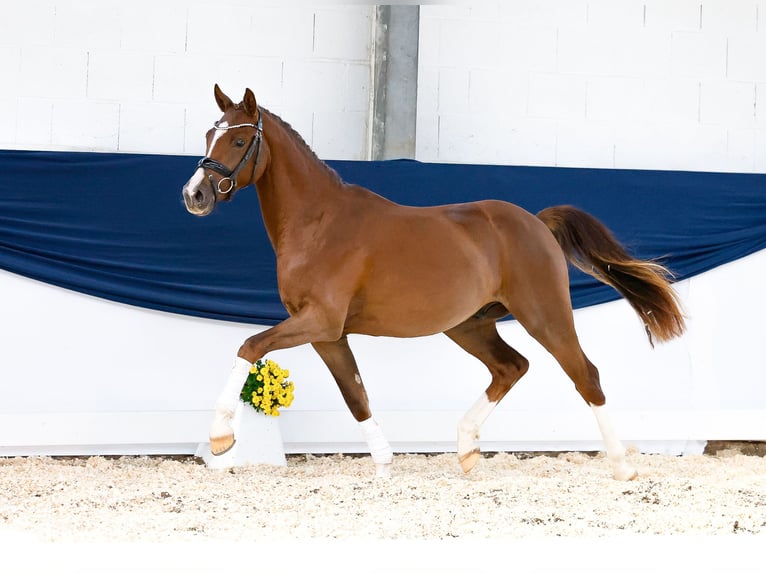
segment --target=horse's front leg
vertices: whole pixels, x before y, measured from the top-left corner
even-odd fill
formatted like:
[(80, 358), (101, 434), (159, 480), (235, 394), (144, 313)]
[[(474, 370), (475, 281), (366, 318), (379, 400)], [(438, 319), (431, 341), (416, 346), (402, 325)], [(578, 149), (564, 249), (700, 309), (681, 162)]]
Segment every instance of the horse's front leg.
[(327, 366), (334, 378), (350, 411), (359, 424), (369, 448), (373, 460), (376, 465), (376, 474), (380, 477), (386, 477), (390, 475), (390, 468), (393, 458), (393, 452), (380, 427), (372, 417), (367, 394), (365, 389), (354, 357), (345, 336), (334, 342), (315, 343), (311, 344)]
[(213, 455), (221, 455), (231, 449), (235, 441), (232, 425), (232, 419), (240, 396), (241, 390), (249, 374), (250, 369), (255, 362), (271, 351), (293, 347), (319, 340), (337, 339), (341, 333), (339, 328), (335, 328), (326, 321), (322, 321), (308, 309), (304, 309), (301, 313), (290, 317), (281, 323), (247, 339), (240, 348), (226, 383), (216, 401), (214, 417), (210, 429), (210, 448)]

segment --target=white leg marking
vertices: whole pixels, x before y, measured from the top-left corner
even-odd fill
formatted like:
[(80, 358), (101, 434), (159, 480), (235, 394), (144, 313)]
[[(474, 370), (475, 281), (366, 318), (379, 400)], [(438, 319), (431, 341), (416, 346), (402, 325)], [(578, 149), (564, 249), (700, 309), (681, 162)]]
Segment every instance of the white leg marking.
[(483, 393), (469, 411), (463, 416), (458, 426), (457, 453), (464, 471), (467, 472), (475, 465), (479, 457), (479, 448), (476, 441), (479, 439), (481, 427), (497, 405), (497, 402), (490, 402), (485, 392)]
[(372, 417), (359, 423), (359, 424), (369, 448), (372, 458), (376, 465), (376, 474), (380, 477), (386, 477), (390, 475), (390, 468), (393, 458), (393, 450), (384, 436), (381, 428)]
[(223, 437), (233, 434), (233, 430), (231, 425), (231, 421), (238, 402), (242, 388), (248, 376), (252, 364), (243, 358), (237, 357), (225, 385), (216, 402), (214, 419), (211, 425), (210, 434), (211, 438)]
[(590, 405), (599, 426), (607, 453), (607, 457), (611, 461), (613, 468), (613, 475), (616, 480), (631, 480), (637, 477), (637, 471), (626, 462), (625, 457), (625, 448), (616, 436), (609, 416), (604, 406)]

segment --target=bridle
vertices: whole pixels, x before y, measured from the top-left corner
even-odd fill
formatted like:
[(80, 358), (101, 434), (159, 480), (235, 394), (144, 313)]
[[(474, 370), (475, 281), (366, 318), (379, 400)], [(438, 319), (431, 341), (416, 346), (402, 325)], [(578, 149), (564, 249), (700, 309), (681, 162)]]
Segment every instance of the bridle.
[[(249, 161), (255, 152), (254, 172), (257, 167), (260, 154), (263, 130), (262, 120), (263, 114), (259, 108), (259, 118), (257, 124), (249, 123), (245, 123), (233, 125), (221, 126), (219, 121), (215, 122), (214, 129), (217, 130), (225, 131), (237, 128), (250, 127), (255, 129), (256, 133), (251, 142), (244, 155), (236, 167), (232, 170), (222, 163), (207, 156), (203, 157), (198, 163), (196, 167), (213, 171), (223, 176), (219, 181), (217, 185), (217, 191), (222, 194), (225, 195), (231, 192), (236, 184), (236, 180), (240, 172)], [(228, 181), (228, 187), (222, 190), (222, 183)]]

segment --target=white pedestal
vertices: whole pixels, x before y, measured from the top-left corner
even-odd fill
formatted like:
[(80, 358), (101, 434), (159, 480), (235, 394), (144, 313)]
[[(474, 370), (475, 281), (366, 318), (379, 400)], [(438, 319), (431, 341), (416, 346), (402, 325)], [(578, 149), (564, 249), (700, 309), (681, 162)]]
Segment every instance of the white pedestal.
[(286, 462), (278, 417), (267, 416), (240, 401), (235, 411), (232, 423), (236, 442), (230, 450), (220, 456), (214, 456), (210, 451), (209, 443), (200, 443), (196, 452), (196, 456), (201, 457), (209, 468), (223, 469), (258, 464), (265, 464), (277, 466), (285, 466)]

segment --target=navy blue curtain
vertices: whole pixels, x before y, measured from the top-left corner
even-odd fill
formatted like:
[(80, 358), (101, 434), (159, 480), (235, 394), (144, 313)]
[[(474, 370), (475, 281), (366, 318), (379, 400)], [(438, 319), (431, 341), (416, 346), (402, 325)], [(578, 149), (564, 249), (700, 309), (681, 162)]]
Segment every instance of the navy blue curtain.
[[(189, 216), (181, 200), (181, 187), (194, 171), (197, 157), (57, 152), (0, 151), (0, 269), (102, 298), (164, 311), (245, 323), (274, 324), (287, 316), (277, 293), (274, 255), (263, 226), (254, 188), (241, 190), (230, 204), (221, 205), (208, 218)], [(346, 181), (358, 183), (398, 203), (423, 206), (491, 198), (507, 200), (534, 212), (554, 204), (573, 204), (600, 218), (635, 255), (644, 258), (662, 258), (680, 280), (766, 248), (766, 175), (687, 172), (434, 164), (402, 160), (376, 162), (328, 161)], [(618, 299), (614, 290), (573, 269), (570, 294), (576, 308)]]

